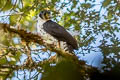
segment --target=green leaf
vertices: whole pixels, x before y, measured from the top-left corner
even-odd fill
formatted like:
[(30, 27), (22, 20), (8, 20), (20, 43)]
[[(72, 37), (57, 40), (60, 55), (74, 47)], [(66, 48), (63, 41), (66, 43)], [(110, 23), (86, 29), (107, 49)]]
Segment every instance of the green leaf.
[(108, 17), (108, 21), (109, 19), (110, 21), (113, 16), (111, 11), (109, 11), (108, 14), (107, 19)]
[(8, 63), (12, 65), (16, 64), (16, 61), (11, 61)]
[(17, 60), (15, 61), (18, 61), (21, 55), (21, 51), (20, 53), (19, 51), (14, 54), (17, 54), (13, 57)]
[(91, 4), (89, 3), (84, 3), (80, 5), (83, 7), (86, 8), (91, 8)]
[(4, 64), (8, 62), (7, 61), (6, 58), (1, 58), (0, 60), (0, 64)]
[(13, 5), (11, 1), (12, 0), (7, 0), (3, 8), (2, 7), (2, 11), (6, 11), (11, 9)]
[(13, 15), (15, 16), (10, 16), (9, 20), (10, 18), (10, 24), (12, 25), (16, 24), (17, 20), (19, 17), (19, 15)]
[(5, 5), (6, 1), (7, 0), (0, 0), (0, 8), (1, 8)]
[(106, 7), (110, 4), (112, 0), (104, 0), (102, 4), (103, 7), (105, 8)]

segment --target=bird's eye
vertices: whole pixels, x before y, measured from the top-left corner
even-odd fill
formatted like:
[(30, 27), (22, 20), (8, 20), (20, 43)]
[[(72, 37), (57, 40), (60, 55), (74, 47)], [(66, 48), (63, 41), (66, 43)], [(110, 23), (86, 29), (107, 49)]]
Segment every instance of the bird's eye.
[(41, 11), (39, 15), (40, 18), (44, 19), (48, 19), (50, 14), (50, 11)]
[(45, 16), (47, 13), (44, 13)]

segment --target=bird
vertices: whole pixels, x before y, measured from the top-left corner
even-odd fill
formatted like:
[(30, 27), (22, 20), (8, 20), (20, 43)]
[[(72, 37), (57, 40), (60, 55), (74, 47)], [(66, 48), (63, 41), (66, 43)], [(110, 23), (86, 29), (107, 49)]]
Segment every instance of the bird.
[(74, 50), (78, 50), (77, 40), (68, 32), (67, 31), (64, 27), (55, 22), (51, 20), (51, 12), (47, 10), (43, 10), (38, 14), (37, 23), (37, 29), (36, 27), (38, 35), (40, 35), (44, 42), (48, 44), (54, 44), (55, 46), (56, 47), (62, 49), (64, 51), (71, 53), (73, 53)]

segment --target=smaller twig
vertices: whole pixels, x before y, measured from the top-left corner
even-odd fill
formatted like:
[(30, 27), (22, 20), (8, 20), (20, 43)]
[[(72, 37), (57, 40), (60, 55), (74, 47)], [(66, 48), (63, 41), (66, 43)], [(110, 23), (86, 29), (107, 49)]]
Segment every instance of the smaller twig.
[(34, 73), (34, 75), (29, 79), (32, 80), (30, 79), (35, 79), (37, 77), (39, 77), (37, 76), (41, 73), (39, 72), (38, 72)]
[(25, 80), (26, 74), (25, 70), (23, 70), (24, 74), (24, 80)]
[(17, 78), (20, 80), (21, 80), (18, 75), (19, 75), (18, 69), (17, 71)]
[(24, 12), (21, 12), (17, 13), (11, 14), (0, 16), (0, 17), (11, 16), (20, 15), (24, 14)]
[(35, 52), (38, 51), (36, 52), (40, 51), (41, 51), (41, 50), (46, 52), (47, 49), (45, 48), (41, 48), (43, 49), (38, 49), (30, 50)]
[(0, 55), (0, 59), (6, 56), (7, 55), (9, 54), (7, 53)]

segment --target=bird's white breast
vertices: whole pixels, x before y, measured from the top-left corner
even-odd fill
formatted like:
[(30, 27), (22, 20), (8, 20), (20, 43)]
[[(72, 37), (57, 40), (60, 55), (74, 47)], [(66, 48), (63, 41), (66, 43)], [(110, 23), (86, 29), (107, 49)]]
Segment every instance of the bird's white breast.
[(40, 35), (44, 41), (45, 42), (49, 44), (53, 44), (57, 42), (57, 41), (54, 37), (49, 34), (43, 29), (43, 25), (46, 21), (39, 18), (38, 17), (37, 27), (37, 31), (38, 35)]
[[(41, 35), (41, 37), (45, 43), (56, 45), (58, 45), (59, 44), (57, 39), (56, 39), (45, 31), (43, 28), (43, 25), (46, 21), (39, 18), (38, 17), (37, 28), (37, 33), (40, 37)], [(65, 49), (67, 49), (67, 45), (66, 42), (60, 41), (60, 45), (61, 49), (67, 50)]]

